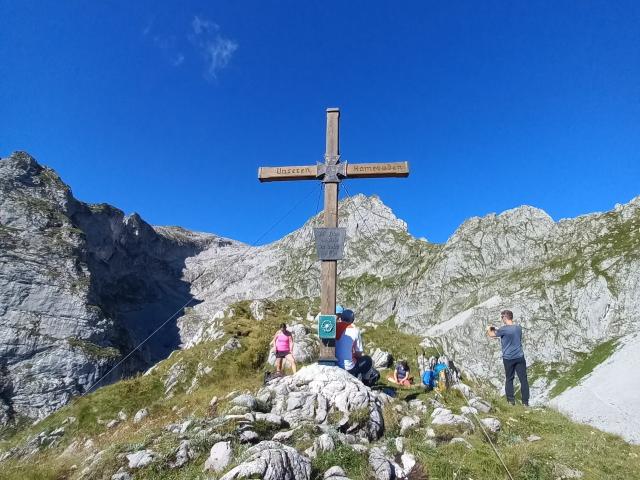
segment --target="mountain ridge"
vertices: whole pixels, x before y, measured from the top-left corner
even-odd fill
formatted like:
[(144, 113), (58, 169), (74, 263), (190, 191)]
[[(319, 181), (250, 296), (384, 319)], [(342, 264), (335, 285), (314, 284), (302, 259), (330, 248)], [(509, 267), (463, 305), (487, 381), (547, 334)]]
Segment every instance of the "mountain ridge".
[[(526, 329), (525, 350), (532, 368), (534, 398), (541, 402), (549, 401), (549, 392), (578, 359), (606, 341), (631, 336), (640, 329), (640, 305), (636, 297), (640, 284), (640, 196), (609, 211), (555, 221), (541, 209), (525, 206), (466, 220), (445, 243), (437, 244), (412, 237), (403, 222), (377, 197), (355, 196), (340, 202), (340, 225), (347, 229), (346, 259), (339, 263), (338, 301), (356, 309), (360, 322), (377, 324), (392, 319), (399, 329), (425, 337), (425, 345), (435, 345), (451, 354), (473, 375), (500, 384), (501, 369), (499, 348), (484, 338), (484, 325), (496, 320), (499, 309), (512, 308)], [(249, 300), (257, 318), (264, 302), (289, 298), (305, 299), (311, 316), (319, 291), (319, 267), (314, 251), (312, 228), (321, 224), (320, 214), (311, 218), (300, 228), (271, 243), (254, 247), (210, 234), (195, 233), (178, 227), (151, 227), (136, 214), (125, 216), (118, 208), (102, 205), (87, 206), (74, 221), (57, 217), (69, 205), (81, 205), (57, 176), (58, 187), (44, 191), (60, 209), (37, 210), (44, 205), (32, 201), (32, 211), (6, 202), (0, 203), (1, 241), (15, 250), (19, 235), (8, 228), (29, 229), (26, 219), (35, 214), (41, 228), (33, 237), (44, 240), (57, 221), (67, 227), (59, 234), (76, 248), (83, 229), (124, 232), (117, 245), (95, 241), (90, 253), (97, 262), (92, 273), (110, 278), (111, 285), (133, 273), (125, 268), (157, 244), (160, 252), (183, 252), (174, 260), (147, 258), (157, 266), (158, 278), (140, 291), (149, 293), (118, 304), (118, 321), (132, 325), (127, 312), (163, 320), (149, 305), (175, 281), (182, 290), (188, 307), (175, 323), (176, 346), (190, 347), (219, 337), (221, 325), (235, 302)], [(24, 153), (13, 157), (13, 184), (32, 192), (38, 164)], [(122, 257), (114, 279), (103, 264), (115, 252)], [(142, 339), (150, 324), (142, 331), (127, 330), (130, 339)]]

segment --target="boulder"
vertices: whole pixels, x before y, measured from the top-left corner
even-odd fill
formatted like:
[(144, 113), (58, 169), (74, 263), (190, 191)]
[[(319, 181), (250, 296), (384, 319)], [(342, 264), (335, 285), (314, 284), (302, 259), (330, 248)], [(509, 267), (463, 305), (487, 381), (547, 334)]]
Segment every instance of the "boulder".
[(490, 417), (481, 420), (481, 422), (486, 429), (493, 433), (497, 433), (501, 428), (501, 423), (498, 419)]
[(420, 418), (416, 416), (403, 416), (400, 422), (400, 434), (403, 435), (409, 431), (413, 429), (418, 426), (420, 422)]
[(401, 457), (402, 468), (405, 476), (409, 477), (411, 473), (416, 464), (415, 458), (412, 454), (404, 453)]
[(392, 355), (388, 352), (382, 350), (377, 347), (373, 353), (372, 353), (371, 357), (375, 368), (379, 369), (386, 368), (390, 367), (392, 365), (393, 359)]
[(170, 462), (169, 465), (170, 468), (180, 468), (190, 461), (191, 459), (195, 458), (196, 454), (190, 447), (190, 440), (183, 440), (180, 444), (176, 452), (175, 457), (176, 457), (174, 462)]
[(204, 465), (205, 470), (216, 472), (218, 473), (223, 471), (228, 466), (231, 461), (233, 452), (232, 451), (231, 442), (227, 441), (214, 444), (210, 451), (210, 454)]
[(111, 480), (132, 480), (132, 479), (131, 475), (127, 472), (117, 472), (111, 476)]
[(469, 406), (474, 408), (483, 413), (489, 413), (491, 410), (491, 406), (489, 403), (478, 397), (476, 397), (469, 400)]
[(239, 436), (239, 441), (242, 443), (257, 443), (260, 439), (259, 435), (255, 432), (250, 430), (246, 430), (246, 431), (241, 432)]
[(426, 413), (428, 412), (428, 408), (426, 404), (422, 401), (417, 399), (415, 399), (408, 402), (409, 407), (419, 412), (420, 413)]
[(223, 476), (219, 480), (232, 480), (237, 479), (260, 478), (264, 480), (311, 480), (311, 461), (293, 448), (274, 441), (264, 441), (246, 450), (241, 463)]
[(477, 409), (473, 407), (464, 406), (462, 407), (461, 408), (461, 413), (464, 415), (476, 415), (478, 414), (478, 410)]
[(165, 396), (172, 392), (177, 385), (185, 380), (186, 367), (180, 360), (170, 367), (167, 373), (164, 378)]
[(370, 450), (369, 457), (369, 464), (373, 470), (377, 480), (393, 480), (396, 478), (394, 465), (386, 456), (383, 450), (379, 447), (375, 447)]
[(117, 419), (113, 419), (106, 424), (106, 427), (109, 429), (115, 428), (120, 422), (121, 421)]
[(310, 458), (316, 458), (319, 453), (327, 452), (335, 450), (335, 444), (333, 439), (328, 433), (324, 433), (317, 437), (314, 443), (310, 448), (305, 451)]
[(133, 421), (135, 424), (139, 423), (149, 415), (148, 409), (144, 408), (139, 410), (138, 410), (135, 415)]
[[(399, 480), (406, 479), (407, 475), (403, 467), (399, 465), (391, 458), (387, 457), (385, 447), (373, 447), (369, 453), (369, 464), (375, 473), (375, 478), (378, 480)], [(407, 464), (412, 470), (414, 465), (410, 465), (411, 459), (406, 458)]]
[[(349, 432), (370, 440), (376, 440), (382, 436), (384, 429), (384, 423), (382, 413), (382, 403), (374, 392), (344, 370), (334, 367), (313, 364), (300, 369), (295, 375), (283, 377), (270, 383), (259, 392), (260, 396), (269, 396), (272, 407), (271, 412), (282, 416), (287, 423), (291, 425), (306, 421), (318, 423), (326, 423), (330, 411), (337, 411), (344, 414), (342, 418), (347, 417)], [(357, 415), (359, 425), (352, 425), (353, 420)]]
[(282, 442), (286, 441), (292, 438), (295, 432), (295, 430), (287, 430), (289, 431), (284, 431), (276, 433), (272, 438), (273, 441), (277, 441)]
[(406, 440), (402, 437), (396, 437), (394, 441), (397, 452), (401, 454), (404, 452), (405, 447), (404, 440)]
[(258, 409), (258, 402), (256, 398), (252, 395), (248, 394), (241, 394), (231, 400), (231, 403), (237, 406), (244, 407), (252, 411)]
[(128, 462), (128, 467), (134, 469), (144, 467), (152, 463), (155, 457), (155, 453), (150, 450), (142, 450), (126, 455)]
[(251, 302), (250, 307), (251, 315), (255, 320), (260, 321), (264, 320), (266, 312), (266, 306), (264, 301), (260, 300), (255, 300)]
[(473, 423), (469, 419), (464, 416), (460, 415), (456, 415), (451, 412), (451, 410), (443, 408), (436, 408), (431, 415), (433, 425), (457, 425), (461, 426), (466, 429), (472, 431), (474, 428)]
[(254, 417), (256, 421), (260, 421), (280, 427), (286, 425), (286, 423), (281, 415), (270, 413), (255, 413)]
[(323, 476), (323, 480), (350, 480), (346, 475), (346, 474), (342, 468), (338, 466), (333, 466), (326, 471)]
[(470, 387), (463, 383), (459, 382), (450, 387), (452, 388), (459, 391), (463, 394), (465, 398), (469, 399), (472, 395), (472, 391)]

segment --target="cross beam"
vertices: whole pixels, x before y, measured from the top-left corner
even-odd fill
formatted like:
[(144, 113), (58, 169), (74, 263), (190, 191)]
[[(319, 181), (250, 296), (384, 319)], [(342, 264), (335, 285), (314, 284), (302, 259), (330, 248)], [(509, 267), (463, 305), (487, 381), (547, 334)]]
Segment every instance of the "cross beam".
[[(374, 163), (362, 163), (352, 164), (341, 160), (339, 149), (339, 120), (340, 112), (338, 108), (329, 108), (325, 111), (327, 116), (326, 137), (326, 147), (324, 161), (315, 165), (275, 167), (260, 167), (258, 171), (258, 178), (260, 182), (266, 182), (300, 180), (321, 180), (324, 184), (324, 221), (325, 227), (334, 228), (338, 226), (338, 196), (339, 184), (343, 179), (362, 178), (408, 177), (409, 169), (408, 162)], [(322, 260), (321, 265), (321, 315), (335, 315), (337, 278), (337, 260)], [(335, 362), (335, 340), (322, 340), (320, 347), (320, 361), (326, 363)]]
[[(339, 177), (350, 179), (356, 178), (408, 177), (409, 173), (409, 169), (408, 162), (376, 163), (369, 163), (351, 164), (346, 162), (342, 162), (338, 165), (344, 165), (346, 168), (345, 174), (339, 174)], [(323, 174), (324, 163), (313, 166), (266, 167), (259, 167), (258, 178), (261, 182), (268, 182), (294, 180), (318, 180)]]

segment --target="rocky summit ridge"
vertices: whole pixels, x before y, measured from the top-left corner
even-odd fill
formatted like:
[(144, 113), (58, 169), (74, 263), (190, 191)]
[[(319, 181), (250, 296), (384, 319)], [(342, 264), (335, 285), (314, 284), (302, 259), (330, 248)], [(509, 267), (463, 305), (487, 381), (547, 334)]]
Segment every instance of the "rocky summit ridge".
[[(248, 301), (251, 318), (260, 322), (270, 301), (296, 299), (306, 303), (305, 319), (314, 317), (319, 293), (319, 267), (314, 250), (312, 228), (321, 223), (319, 215), (308, 220), (301, 228), (270, 244), (254, 247), (213, 235), (193, 233), (174, 227), (151, 227), (136, 214), (129, 216), (109, 205), (88, 205), (74, 199), (69, 189), (52, 170), (40, 166), (28, 154), (18, 153), (0, 161), (0, 368), (3, 374), (0, 386), (0, 410), (5, 419), (19, 415), (40, 418), (80, 394), (183, 304), (189, 305), (159, 338), (154, 338), (117, 370), (108, 381), (148, 367), (178, 347), (189, 348), (224, 337), (224, 322), (237, 313), (237, 302)], [(623, 383), (630, 391), (640, 388), (638, 369), (621, 368), (617, 358), (628, 360), (640, 327), (640, 197), (609, 211), (554, 222), (544, 211), (526, 206), (465, 221), (444, 245), (411, 237), (406, 226), (379, 198), (356, 195), (340, 202), (340, 226), (347, 227), (346, 259), (339, 263), (339, 301), (356, 309), (360, 323), (376, 325), (387, 323), (423, 339), (423, 345), (452, 355), (471, 377), (490, 380), (499, 389), (501, 372), (499, 345), (486, 340), (484, 330), (502, 308), (511, 308), (525, 329), (525, 348), (537, 404), (553, 401), (556, 406), (574, 417), (640, 442), (640, 429), (623, 418), (639, 408), (637, 397), (620, 401), (607, 385)], [(585, 413), (585, 407), (565, 399), (572, 389), (588, 383), (590, 375), (609, 380), (590, 386), (597, 412)]]

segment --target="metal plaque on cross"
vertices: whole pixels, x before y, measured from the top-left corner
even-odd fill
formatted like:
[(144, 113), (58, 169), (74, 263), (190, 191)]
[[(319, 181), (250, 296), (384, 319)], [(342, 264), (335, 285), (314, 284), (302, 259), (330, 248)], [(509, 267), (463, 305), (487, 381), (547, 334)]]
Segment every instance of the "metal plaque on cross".
[(344, 255), (344, 247), (346, 236), (346, 229), (341, 227), (337, 228), (314, 228), (314, 233), (316, 248), (318, 259), (322, 261), (335, 260), (342, 260)]

